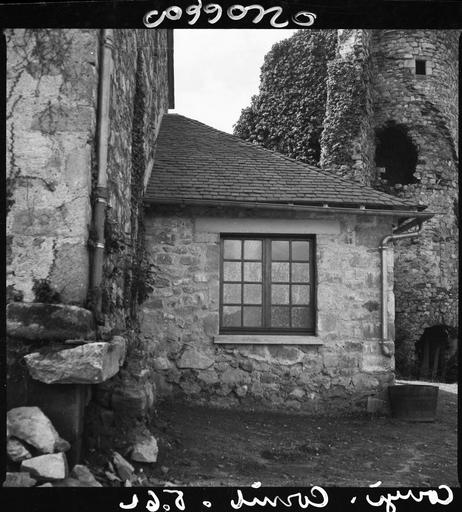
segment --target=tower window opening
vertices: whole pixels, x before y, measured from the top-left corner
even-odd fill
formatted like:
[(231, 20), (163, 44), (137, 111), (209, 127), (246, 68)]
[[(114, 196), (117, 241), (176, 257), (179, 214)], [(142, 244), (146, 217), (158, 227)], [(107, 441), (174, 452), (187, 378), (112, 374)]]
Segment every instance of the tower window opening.
[(376, 136), (376, 150), (375, 159), (376, 167), (381, 168), (380, 178), (386, 181), (388, 185), (393, 186), (397, 184), (407, 185), (418, 182), (414, 176), (418, 158), (417, 150), (407, 133), (405, 128), (397, 125), (389, 125), (377, 131)]
[(418, 75), (426, 75), (426, 61), (421, 59), (416, 59), (415, 62), (415, 74)]

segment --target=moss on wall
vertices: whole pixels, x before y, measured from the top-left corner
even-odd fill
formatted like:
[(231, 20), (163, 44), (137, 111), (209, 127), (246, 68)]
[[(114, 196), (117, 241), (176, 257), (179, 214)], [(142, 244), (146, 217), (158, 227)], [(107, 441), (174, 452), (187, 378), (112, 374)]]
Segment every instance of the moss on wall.
[(259, 94), (252, 98), (251, 105), (243, 110), (235, 128), (235, 134), (242, 138), (308, 163), (317, 164), (320, 156), (320, 138), (325, 111), (326, 93), (327, 61), (333, 58), (336, 42), (336, 31), (303, 30), (296, 33), (290, 38), (276, 44), (267, 55), (261, 70), (261, 81)]

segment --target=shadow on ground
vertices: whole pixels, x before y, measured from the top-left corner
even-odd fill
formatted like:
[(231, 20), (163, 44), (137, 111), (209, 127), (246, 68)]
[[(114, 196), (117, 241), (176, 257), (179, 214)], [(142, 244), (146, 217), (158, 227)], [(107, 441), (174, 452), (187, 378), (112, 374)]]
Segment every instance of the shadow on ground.
[(176, 403), (165, 403), (158, 409), (152, 430), (159, 442), (159, 459), (155, 466), (144, 465), (145, 474), (153, 485), (168, 480), (176, 485), (193, 486), (248, 486), (255, 481), (261, 481), (264, 486), (367, 486), (380, 480), (383, 486), (437, 486), (443, 484), (458, 487), (457, 472), (457, 395), (440, 390), (437, 420), (432, 423), (413, 423), (387, 417), (352, 416), (348, 417), (315, 417), (276, 413), (227, 410), (188, 406)]

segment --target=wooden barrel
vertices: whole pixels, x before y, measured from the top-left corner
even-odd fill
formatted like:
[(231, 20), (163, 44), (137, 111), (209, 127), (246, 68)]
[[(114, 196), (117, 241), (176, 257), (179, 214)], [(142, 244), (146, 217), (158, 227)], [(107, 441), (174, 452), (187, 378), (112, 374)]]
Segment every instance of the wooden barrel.
[(392, 418), (394, 417), (410, 421), (423, 422), (430, 422), (435, 421), (438, 395), (438, 386), (414, 384), (407, 384), (405, 385), (397, 385), (389, 386), (389, 394)]

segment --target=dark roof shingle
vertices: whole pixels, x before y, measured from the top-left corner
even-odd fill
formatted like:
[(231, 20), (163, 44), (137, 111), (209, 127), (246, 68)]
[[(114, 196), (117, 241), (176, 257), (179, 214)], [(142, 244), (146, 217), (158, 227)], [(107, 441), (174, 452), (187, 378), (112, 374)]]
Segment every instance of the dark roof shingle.
[(334, 174), (287, 157), (281, 154), (244, 141), (235, 136), (220, 131), (199, 122), (177, 114), (164, 114), (157, 142), (154, 165), (144, 199), (150, 203), (181, 200), (242, 201), (269, 203), (289, 203), (311, 205), (328, 204), (332, 206), (356, 206), (363, 205), (369, 208), (381, 208), (407, 210), (418, 209), (416, 205), (349, 180), (339, 177)]

